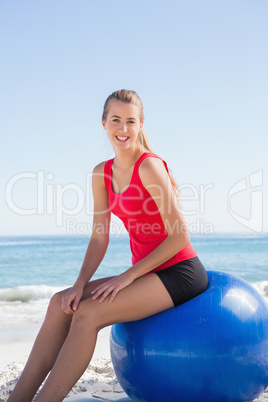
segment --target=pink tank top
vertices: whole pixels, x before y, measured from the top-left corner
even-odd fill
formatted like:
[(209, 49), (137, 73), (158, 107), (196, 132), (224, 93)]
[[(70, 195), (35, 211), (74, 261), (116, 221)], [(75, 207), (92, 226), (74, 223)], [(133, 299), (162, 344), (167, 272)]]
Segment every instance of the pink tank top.
[[(109, 207), (112, 213), (121, 219), (125, 227), (129, 234), (133, 265), (151, 253), (168, 235), (165, 229), (160, 213), (156, 204), (149, 193), (142, 184), (139, 174), (139, 167), (142, 161), (147, 157), (155, 157), (161, 159), (169, 173), (166, 162), (153, 153), (142, 153), (140, 158), (136, 161), (129, 186), (123, 193), (118, 194), (113, 191), (112, 180), (112, 166), (114, 158), (107, 161), (104, 167), (104, 175), (105, 185), (108, 191), (109, 201)], [(188, 245), (168, 260), (150, 272), (154, 272), (171, 266), (181, 261), (198, 256), (190, 243)]]

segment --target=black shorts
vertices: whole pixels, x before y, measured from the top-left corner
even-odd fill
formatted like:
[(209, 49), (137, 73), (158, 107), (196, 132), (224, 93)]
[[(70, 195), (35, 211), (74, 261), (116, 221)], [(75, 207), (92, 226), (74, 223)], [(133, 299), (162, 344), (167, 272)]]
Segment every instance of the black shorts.
[(155, 272), (161, 280), (164, 285), (169, 293), (172, 299), (175, 306), (177, 306), (189, 300), (202, 293), (207, 287), (208, 283), (208, 279), (206, 271), (203, 265), (197, 256), (196, 257), (179, 262), (171, 266), (159, 271)]

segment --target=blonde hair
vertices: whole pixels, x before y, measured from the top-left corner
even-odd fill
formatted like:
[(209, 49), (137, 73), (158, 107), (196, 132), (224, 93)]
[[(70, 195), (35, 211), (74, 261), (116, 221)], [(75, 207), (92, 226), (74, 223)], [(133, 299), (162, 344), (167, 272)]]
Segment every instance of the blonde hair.
[[(121, 89), (121, 90), (114, 91), (111, 95), (109, 95), (104, 104), (102, 119), (104, 121), (106, 121), (109, 110), (109, 105), (112, 100), (117, 100), (125, 103), (129, 103), (134, 104), (138, 107), (139, 111), (139, 117), (141, 122), (144, 122), (144, 115), (143, 104), (140, 98), (136, 92), (132, 90)], [(137, 140), (138, 145), (143, 152), (147, 152), (154, 153), (151, 146), (147, 135), (144, 126), (143, 126), (139, 133)], [(170, 176), (173, 187), (178, 196), (178, 187), (174, 179), (169, 171)]]

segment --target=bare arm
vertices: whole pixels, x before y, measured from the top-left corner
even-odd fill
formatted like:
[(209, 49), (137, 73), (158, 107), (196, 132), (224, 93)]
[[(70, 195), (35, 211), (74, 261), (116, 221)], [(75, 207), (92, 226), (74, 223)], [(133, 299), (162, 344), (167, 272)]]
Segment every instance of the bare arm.
[(141, 260), (119, 276), (96, 288), (93, 292), (95, 300), (101, 295), (100, 302), (103, 301), (111, 292), (110, 301), (112, 301), (118, 292), (138, 278), (154, 269), (172, 257), (189, 244), (189, 237), (185, 222), (178, 205), (177, 199), (167, 172), (161, 160), (154, 158), (147, 158), (141, 163), (139, 171), (141, 180), (144, 186), (149, 192), (156, 203), (168, 236), (161, 244), (146, 257)]
[(189, 236), (183, 216), (179, 208), (178, 202), (169, 177), (161, 159), (151, 158), (146, 158), (140, 167), (140, 176), (143, 184), (154, 200), (158, 208), (165, 228), (168, 235), (162, 243), (146, 257), (137, 263), (128, 270), (134, 277), (135, 279), (152, 270), (160, 265), (172, 257), (185, 247), (186, 247), (190, 240)]
[(96, 166), (93, 172), (92, 185), (94, 204), (94, 212), (92, 233), (80, 272), (76, 281), (72, 288), (69, 290), (63, 298), (62, 305), (62, 309), (68, 314), (72, 314), (77, 308), (82, 296), (84, 288), (96, 271), (105, 255), (109, 241), (110, 212), (108, 202), (108, 193), (104, 183), (104, 163), (99, 164), (101, 165)]
[(96, 271), (105, 255), (108, 245), (108, 239), (95, 238), (91, 236), (91, 237), (84, 259), (81, 269), (74, 286), (78, 285), (84, 287), (89, 281), (92, 277)]

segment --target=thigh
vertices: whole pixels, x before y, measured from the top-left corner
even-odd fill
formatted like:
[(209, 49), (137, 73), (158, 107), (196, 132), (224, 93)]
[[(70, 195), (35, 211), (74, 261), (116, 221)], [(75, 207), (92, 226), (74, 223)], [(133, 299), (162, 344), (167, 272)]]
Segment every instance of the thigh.
[[(80, 302), (81, 303), (82, 301), (92, 297), (91, 291), (106, 281), (112, 278), (113, 278), (113, 276), (111, 277), (102, 278), (95, 280), (94, 280), (85, 285), (82, 296)], [(50, 302), (50, 306), (56, 307), (60, 309), (62, 312), (62, 299), (66, 294), (66, 293), (72, 289), (71, 287), (62, 290), (56, 293), (52, 298)], [(70, 319), (71, 319), (72, 315), (69, 315)], [(68, 314), (64, 313), (66, 317)]]
[(94, 300), (89, 296), (92, 289), (91, 284), (87, 285), (86, 293), (87, 295), (80, 304), (80, 310), (82, 309), (83, 313), (94, 319), (97, 327), (102, 328), (106, 326), (121, 322), (133, 321), (145, 318), (173, 307), (175, 306), (168, 292), (162, 282), (156, 274), (152, 272), (152, 274), (145, 275), (137, 279), (130, 285), (120, 291), (111, 303), (108, 296), (101, 304), (98, 299)]
[(83, 295), (81, 301), (92, 297), (91, 291), (95, 289), (98, 286), (105, 282), (110, 280), (111, 279), (115, 277), (113, 276), (109, 276), (111, 277), (105, 277), (101, 278), (88, 282), (84, 288)]
[[(110, 276), (112, 277), (106, 277), (91, 281), (87, 284), (85, 285), (82, 298), (80, 299), (83, 300), (84, 300), (92, 296), (91, 293), (91, 291), (101, 284), (105, 282), (114, 277), (115, 276)], [(69, 288), (67, 288), (58, 292), (57, 295), (59, 295), (61, 297), (65, 295), (71, 288), (70, 286)]]

